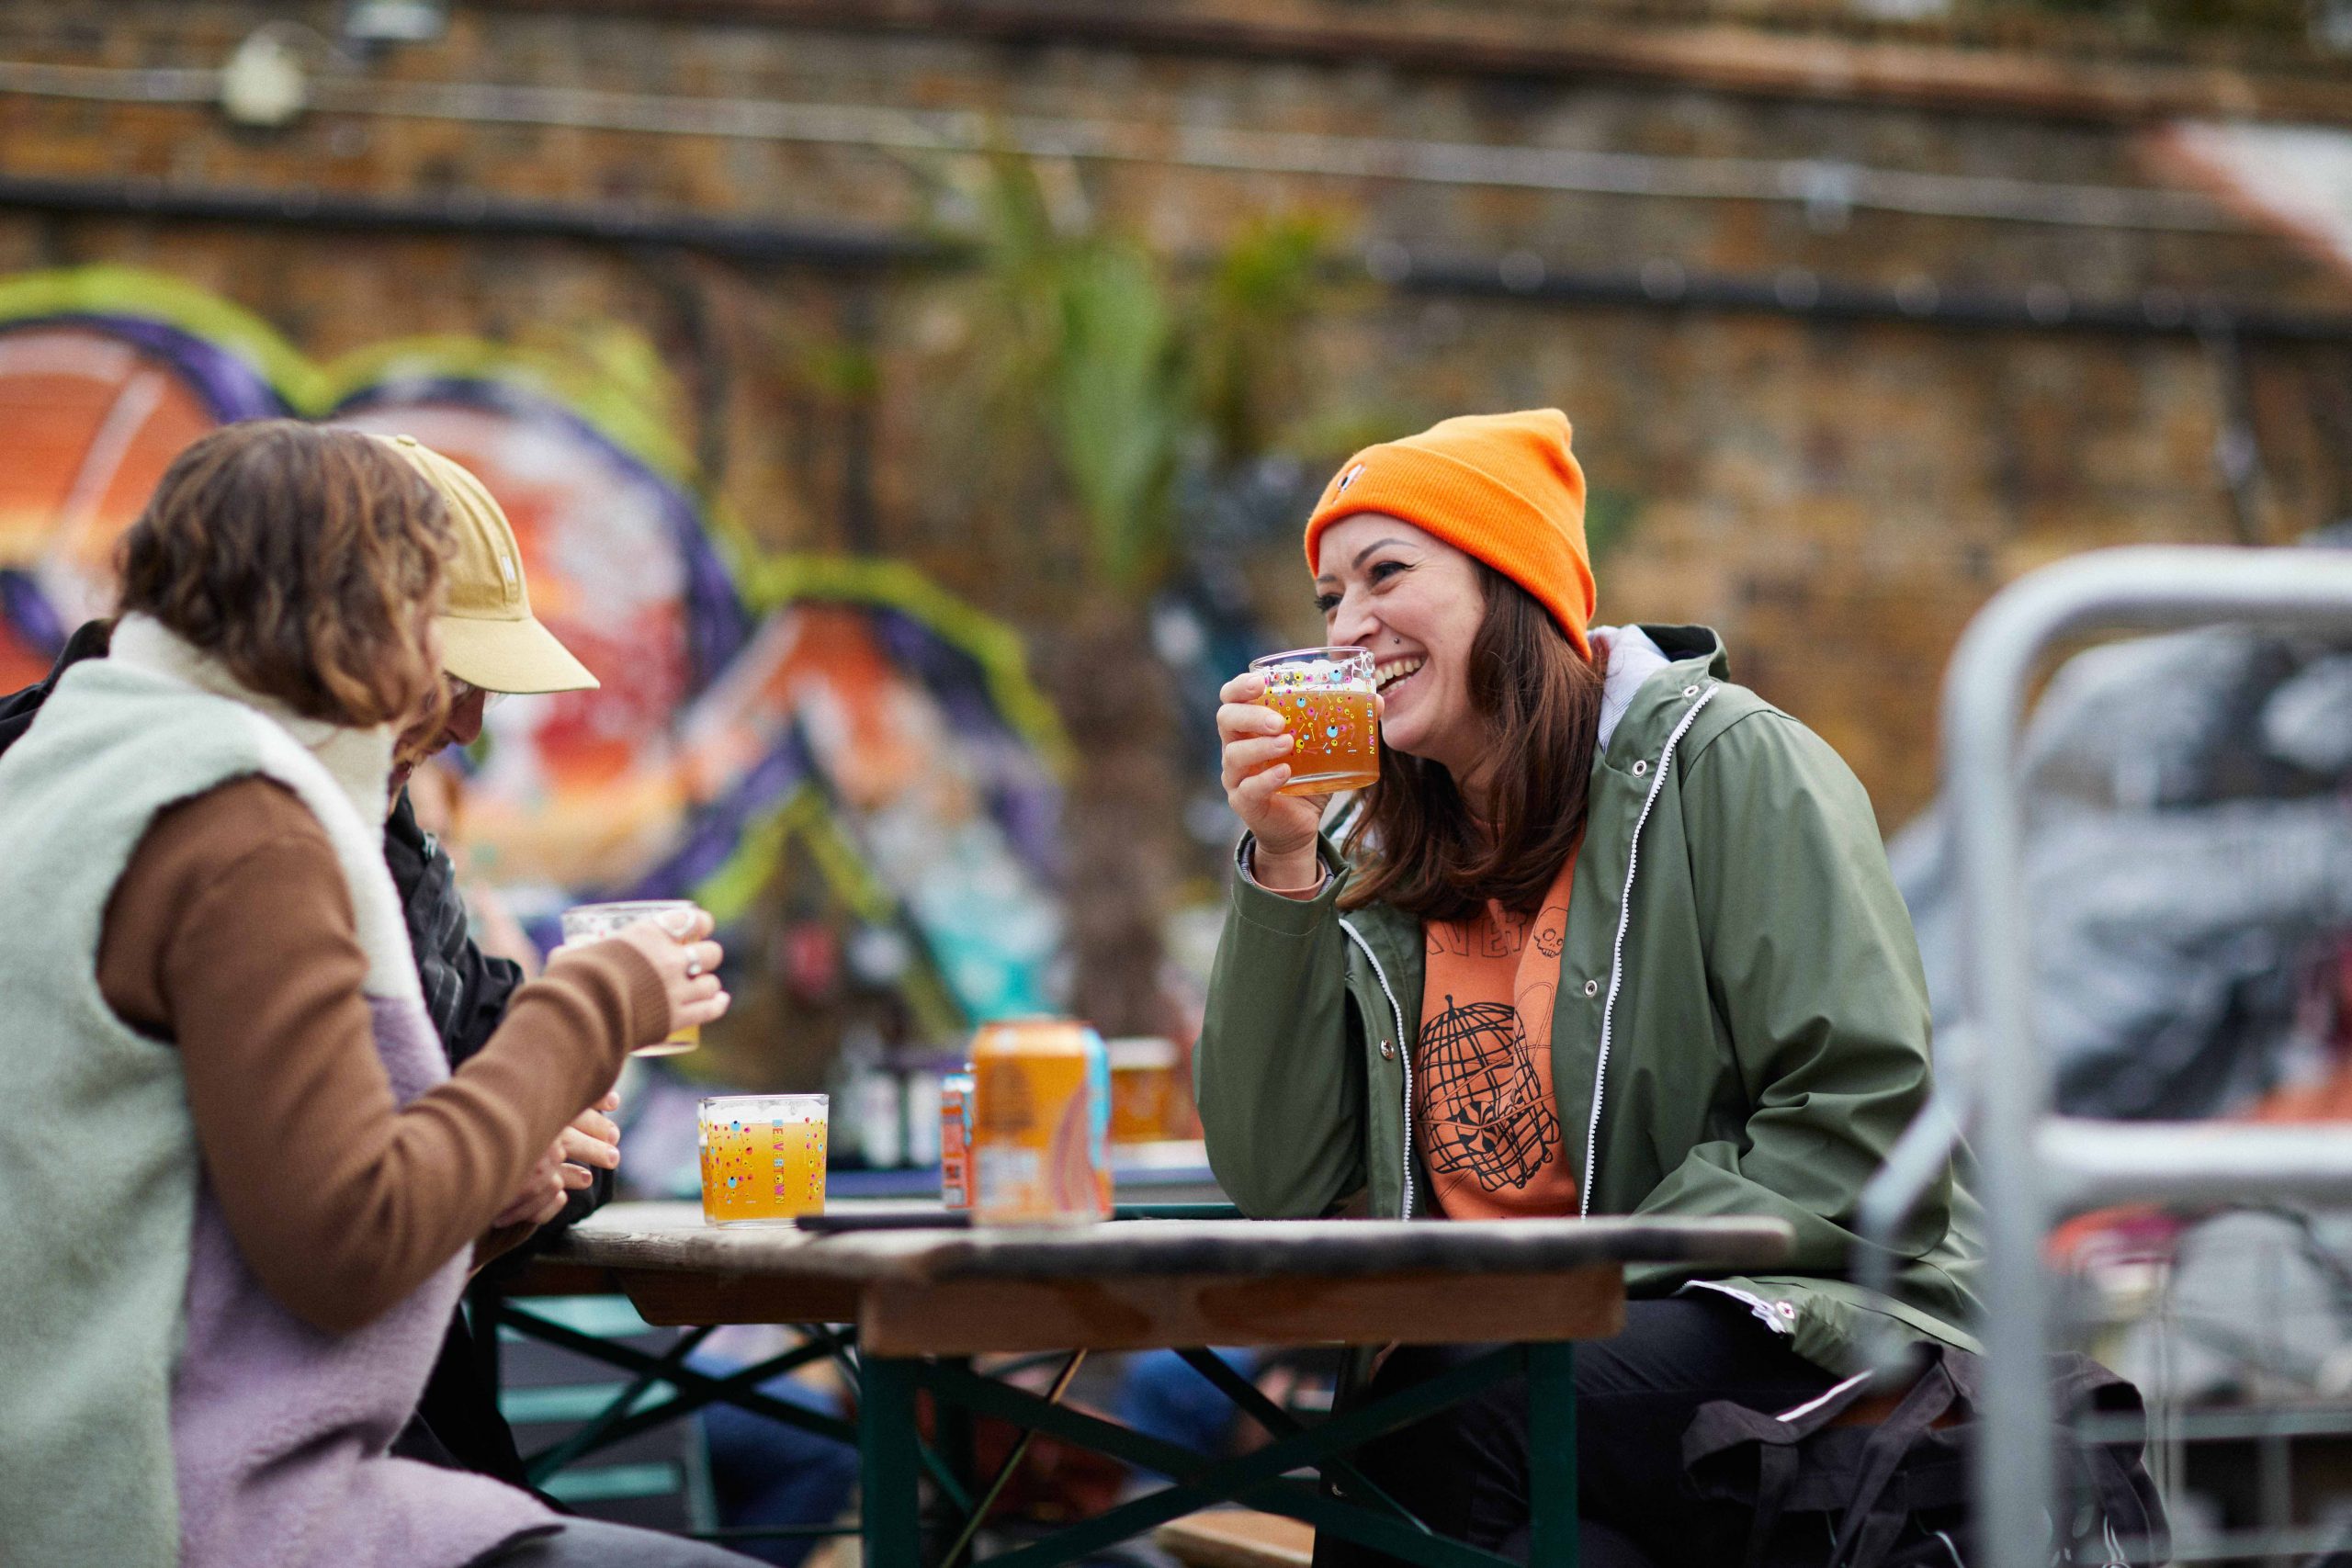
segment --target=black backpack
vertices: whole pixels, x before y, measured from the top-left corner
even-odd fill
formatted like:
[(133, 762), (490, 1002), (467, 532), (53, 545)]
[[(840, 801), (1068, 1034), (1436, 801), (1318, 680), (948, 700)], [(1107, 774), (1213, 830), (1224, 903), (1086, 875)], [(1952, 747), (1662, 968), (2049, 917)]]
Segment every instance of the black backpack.
[[(1973, 1421), (1982, 1378), (1982, 1358), (1947, 1347), (1934, 1347), (1917, 1382), (1884, 1421), (1875, 1426), (1831, 1424), (1867, 1393), (1859, 1382), (1790, 1422), (1726, 1400), (1702, 1405), (1684, 1437), (1684, 1464), (1700, 1495), (1753, 1510), (1744, 1568), (1964, 1568), (1976, 1559), (1970, 1487)], [(2165, 1562), (2170, 1534), (2137, 1438), (2084, 1444), (2073, 1436), (2072, 1422), (2083, 1416), (2142, 1416), (2144, 1408), (2136, 1388), (2084, 1356), (2068, 1352), (2051, 1358), (2051, 1379), (2061, 1419), (2057, 1443), (2062, 1471), (2079, 1501), (2064, 1540), (2052, 1543), (2052, 1563), (2075, 1568)], [(1949, 1412), (1958, 1417), (1952, 1426), (1933, 1426)]]

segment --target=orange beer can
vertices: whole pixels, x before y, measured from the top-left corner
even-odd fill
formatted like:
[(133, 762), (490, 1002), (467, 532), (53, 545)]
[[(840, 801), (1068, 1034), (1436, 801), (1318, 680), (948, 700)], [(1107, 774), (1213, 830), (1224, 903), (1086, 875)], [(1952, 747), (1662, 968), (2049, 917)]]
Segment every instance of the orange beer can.
[(1106, 1049), (1095, 1031), (1080, 1022), (1059, 1020), (1023, 1020), (984, 1025), (973, 1042), (975, 1220), (983, 1224), (1065, 1225), (1104, 1221), (1113, 1212), (1113, 1181), (1109, 1154), (1110, 1086)]

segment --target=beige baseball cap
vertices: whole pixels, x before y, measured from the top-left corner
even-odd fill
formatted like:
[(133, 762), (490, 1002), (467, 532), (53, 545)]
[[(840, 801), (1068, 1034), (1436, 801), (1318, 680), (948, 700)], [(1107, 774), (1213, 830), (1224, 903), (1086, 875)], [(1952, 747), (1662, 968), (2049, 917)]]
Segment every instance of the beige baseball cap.
[(446, 607), (437, 619), (446, 672), (473, 686), (496, 693), (539, 694), (597, 688), (599, 681), (532, 615), (516, 536), (501, 506), (471, 471), (407, 435), (379, 436), (413, 465), (444, 499), (455, 528), (458, 547), (447, 570)]

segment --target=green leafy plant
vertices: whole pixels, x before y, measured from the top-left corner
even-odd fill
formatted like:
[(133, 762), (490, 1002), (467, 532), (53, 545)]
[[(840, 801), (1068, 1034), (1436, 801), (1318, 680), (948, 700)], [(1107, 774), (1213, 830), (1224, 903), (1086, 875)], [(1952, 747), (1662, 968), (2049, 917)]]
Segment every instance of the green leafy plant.
[(1000, 464), (1028, 468), (1031, 477), (999, 487), (1035, 504), (1034, 525), (1046, 536), (1043, 558), (1076, 562), (1080, 579), (1069, 610), (1041, 640), (1041, 663), (1079, 756), (1065, 807), (1066, 895), (1072, 1010), (1111, 1033), (1164, 1033), (1160, 922), (1182, 856), (1174, 689), (1151, 644), (1149, 608), (1179, 561), (1178, 479), (1190, 464), (1219, 468), (1260, 455), (1287, 412), (1296, 330), (1316, 305), (1318, 241), (1314, 225), (1292, 220), (1251, 228), (1204, 268), (1180, 273), (1128, 235), (1058, 229), (1031, 164), (1006, 158), (994, 164), (981, 205), (989, 444)]

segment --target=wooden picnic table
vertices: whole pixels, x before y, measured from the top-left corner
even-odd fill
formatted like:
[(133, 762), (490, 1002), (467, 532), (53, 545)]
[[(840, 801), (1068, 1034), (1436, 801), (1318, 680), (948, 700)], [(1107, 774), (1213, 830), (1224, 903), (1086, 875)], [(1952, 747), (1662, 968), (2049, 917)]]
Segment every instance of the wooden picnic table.
[[(1572, 1342), (1611, 1336), (1623, 1322), (1623, 1268), (1630, 1262), (1680, 1262), (1702, 1273), (1768, 1269), (1787, 1257), (1793, 1236), (1785, 1223), (1766, 1219), (1601, 1218), (1465, 1223), (1136, 1219), (1068, 1229), (896, 1229), (816, 1235), (787, 1226), (710, 1228), (690, 1202), (610, 1205), (549, 1247), (518, 1289), (541, 1292), (621, 1292), (654, 1325), (850, 1324), (857, 1335), (866, 1561), (884, 1568), (919, 1562), (917, 1389), (1177, 1475), (1180, 1483), (1065, 1533), (1069, 1556), (1221, 1498), (1239, 1498), (1438, 1564), (1500, 1561), (1373, 1516), (1374, 1511), (1273, 1484), (1296, 1464), (1321, 1462), (1363, 1441), (1505, 1375), (1529, 1376), (1537, 1461), (1533, 1562), (1574, 1562)], [(1276, 1432), (1276, 1442), (1238, 1461), (1192, 1455), (971, 1374), (966, 1359), (1000, 1352), (1393, 1343), (1510, 1346), (1457, 1388), (1343, 1413), (1317, 1427)], [(1062, 1561), (1045, 1542), (999, 1559), (1010, 1567)], [(1271, 1413), (1227, 1390), (1262, 1421)]]

